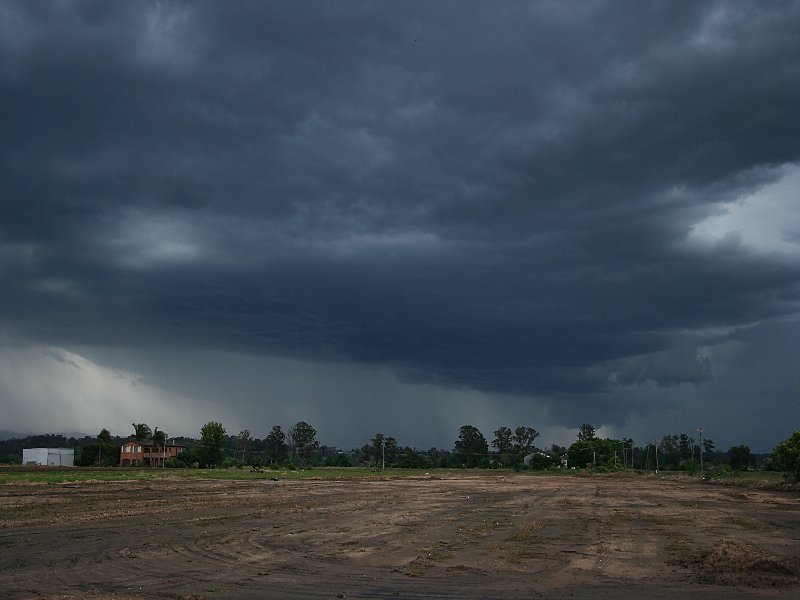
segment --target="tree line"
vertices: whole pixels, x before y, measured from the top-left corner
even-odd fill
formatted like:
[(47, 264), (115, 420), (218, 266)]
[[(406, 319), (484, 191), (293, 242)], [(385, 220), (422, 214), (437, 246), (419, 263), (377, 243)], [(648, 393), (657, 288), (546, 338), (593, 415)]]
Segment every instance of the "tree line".
[[(275, 424), (264, 438), (253, 437), (248, 429), (229, 435), (221, 423), (212, 421), (202, 426), (199, 438), (181, 437), (171, 438), (171, 442), (186, 447), (179, 455), (166, 463), (166, 467), (259, 466), (268, 465), (293, 468), (312, 466), (390, 468), (441, 468), (590, 469), (602, 471), (629, 468), (649, 471), (662, 470), (697, 471), (701, 466), (739, 470), (758, 468), (785, 471), (800, 480), (800, 431), (776, 446), (771, 455), (754, 455), (747, 445), (734, 446), (725, 451), (718, 451), (712, 439), (698, 440), (684, 433), (666, 435), (660, 440), (638, 445), (630, 438), (598, 438), (592, 425), (586, 422), (578, 428), (575, 442), (566, 448), (555, 444), (546, 449), (534, 445), (540, 433), (530, 426), (498, 427), (490, 441), (473, 425), (461, 426), (451, 449), (430, 448), (420, 449), (399, 444), (394, 437), (379, 432), (359, 448), (344, 449), (323, 445), (318, 441), (316, 428), (302, 420), (285, 430)], [(131, 439), (161, 447), (168, 443), (168, 434), (144, 423), (132, 423), (133, 431), (129, 437), (112, 436), (105, 427), (96, 437), (70, 438), (52, 434), (0, 441), (0, 463), (19, 463), (23, 447), (71, 447), (76, 449), (75, 465), (94, 466), (115, 466), (119, 464), (119, 446)]]

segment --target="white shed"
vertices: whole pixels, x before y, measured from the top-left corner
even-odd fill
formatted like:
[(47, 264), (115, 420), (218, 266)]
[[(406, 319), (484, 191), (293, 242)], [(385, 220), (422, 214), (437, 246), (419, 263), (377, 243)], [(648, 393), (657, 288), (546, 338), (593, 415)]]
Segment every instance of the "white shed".
[(22, 460), (23, 466), (27, 464), (57, 466), (74, 466), (74, 449), (60, 448), (33, 448), (29, 449), (23, 449), (23, 456)]

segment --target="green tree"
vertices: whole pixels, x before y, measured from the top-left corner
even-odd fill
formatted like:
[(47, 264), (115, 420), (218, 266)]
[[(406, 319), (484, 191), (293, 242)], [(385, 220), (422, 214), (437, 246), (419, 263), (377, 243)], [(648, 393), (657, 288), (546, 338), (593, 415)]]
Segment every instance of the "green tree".
[(106, 446), (112, 446), (113, 442), (109, 430), (104, 427), (98, 435), (98, 442)]
[(76, 451), (74, 458), (74, 462), (75, 466), (94, 466), (98, 465), (98, 444), (86, 444)]
[(693, 454), (693, 450), (694, 440), (685, 433), (680, 433), (678, 443), (680, 458), (682, 460), (689, 460)]
[(456, 464), (460, 464), (472, 468), (487, 464), (488, 444), (482, 433), (475, 427), (471, 425), (463, 425), (459, 431), (459, 437), (454, 446), (453, 457)]
[(595, 438), (595, 430), (594, 426), (588, 423), (584, 423), (579, 427), (578, 434), (578, 441), (586, 441), (591, 440)]
[(739, 470), (745, 470), (753, 464), (754, 460), (749, 447), (745, 445), (741, 445), (736, 447), (731, 447), (728, 452), (728, 461), (731, 468)]
[(570, 467), (583, 468), (594, 464), (596, 457), (594, 453), (596, 447), (592, 440), (579, 440), (570, 445), (567, 451), (568, 463)]
[(375, 465), (380, 466), (384, 463), (389, 466), (393, 465), (397, 462), (399, 454), (399, 449), (395, 438), (377, 432), (370, 442), (368, 449), (368, 462)]
[(800, 431), (795, 431), (790, 437), (777, 445), (772, 452), (772, 460), (775, 466), (786, 473), (786, 475), (791, 477), (796, 481), (800, 481)]
[(316, 439), (317, 432), (315, 428), (304, 421), (300, 421), (290, 428), (289, 433), (289, 442), (296, 461), (301, 466), (308, 464), (319, 447), (319, 443)]
[(511, 453), (513, 449), (513, 433), (510, 427), (502, 426), (495, 430), (494, 433), (495, 437), (491, 444), (496, 449), (502, 454), (507, 453)]
[(678, 466), (681, 458), (681, 452), (679, 442), (679, 435), (664, 435), (659, 447), (659, 465), (661, 469), (674, 468)]
[(204, 467), (212, 467), (222, 463), (225, 455), (224, 450), (226, 439), (226, 433), (224, 428), (221, 423), (212, 421), (204, 425), (201, 429), (201, 439), (197, 446), (197, 452), (200, 465)]
[(287, 450), (286, 436), (279, 425), (275, 425), (265, 439), (266, 453), (275, 464), (280, 464), (285, 459)]
[(703, 449), (705, 453), (704, 457), (705, 460), (712, 461), (714, 458), (714, 451), (715, 443), (710, 439), (703, 439)]
[(439, 466), (441, 459), (442, 454), (448, 451), (441, 451), (435, 447), (431, 447), (426, 451), (426, 455), (429, 465), (433, 468)]
[[(97, 437), (96, 443), (87, 443), (82, 446), (76, 451), (75, 458), (75, 462), (76, 466), (115, 466), (119, 464), (119, 452), (115, 447), (109, 431), (103, 428)], [(87, 436), (85, 439), (92, 439)]]
[(408, 469), (417, 469), (428, 468), (430, 463), (429, 462), (426, 454), (418, 452), (410, 447), (403, 448), (400, 456), (396, 464), (397, 467)]
[(119, 462), (119, 449), (114, 446), (110, 432), (104, 427), (98, 435), (98, 466), (116, 466)]
[(622, 465), (622, 455), (616, 456), (615, 451), (621, 450), (622, 442), (618, 440), (594, 438), (590, 440), (580, 440), (573, 443), (567, 451), (569, 465), (579, 468), (584, 468), (587, 464), (592, 464), (594, 468), (611, 468)]
[(358, 450), (359, 456), (359, 464), (366, 466), (370, 466), (371, 460), (372, 450), (370, 444), (365, 444)]
[(240, 459), (242, 462), (247, 463), (247, 452), (248, 446), (252, 439), (250, 429), (241, 430), (238, 436), (236, 436), (234, 447), (234, 460), (236, 457), (235, 453), (238, 449)]
[(494, 431), (495, 438), (491, 443), (492, 447), (496, 449), (498, 453), (498, 458), (501, 465), (506, 466), (513, 460), (511, 456), (514, 450), (513, 433), (510, 427), (502, 426)]
[(520, 426), (515, 428), (513, 437), (514, 447), (514, 452), (523, 457), (526, 455), (530, 454), (534, 447), (534, 442), (540, 433), (533, 428), (525, 426)]

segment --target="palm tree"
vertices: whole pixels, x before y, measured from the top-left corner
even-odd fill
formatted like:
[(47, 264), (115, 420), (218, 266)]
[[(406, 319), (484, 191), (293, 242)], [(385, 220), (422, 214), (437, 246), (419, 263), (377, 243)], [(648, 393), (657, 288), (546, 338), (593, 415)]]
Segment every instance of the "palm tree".
[[(134, 429), (134, 433), (133, 437), (139, 446), (141, 446), (142, 442), (147, 439), (152, 435), (149, 426), (144, 423), (131, 423)], [(141, 447), (134, 453), (133, 463), (137, 465), (141, 463)]]
[[(160, 455), (162, 449), (166, 443), (166, 436), (165, 432), (161, 431), (156, 427), (152, 435), (152, 440), (154, 444), (159, 450), (158, 455)], [(162, 468), (164, 465), (164, 461), (162, 456)]]
[(139, 443), (151, 437), (152, 433), (148, 425), (144, 423), (133, 423), (132, 425), (134, 429), (134, 436), (135, 440)]

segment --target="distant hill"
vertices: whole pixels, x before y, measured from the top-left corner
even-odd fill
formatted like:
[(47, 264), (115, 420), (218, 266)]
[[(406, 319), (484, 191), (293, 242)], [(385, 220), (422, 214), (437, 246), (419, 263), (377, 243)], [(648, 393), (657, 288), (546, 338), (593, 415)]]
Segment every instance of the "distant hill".
[(31, 434), (26, 432), (24, 433), (7, 431), (5, 430), (0, 430), (0, 441), (15, 438), (23, 438)]
[(55, 435), (67, 438), (73, 438), (78, 440), (82, 440), (87, 437), (94, 437), (98, 434), (89, 434), (82, 432), (68, 432), (57, 434), (36, 434), (29, 432), (17, 432), (4, 430), (0, 430), (0, 442), (13, 439), (24, 439), (30, 437), (53, 436)]

